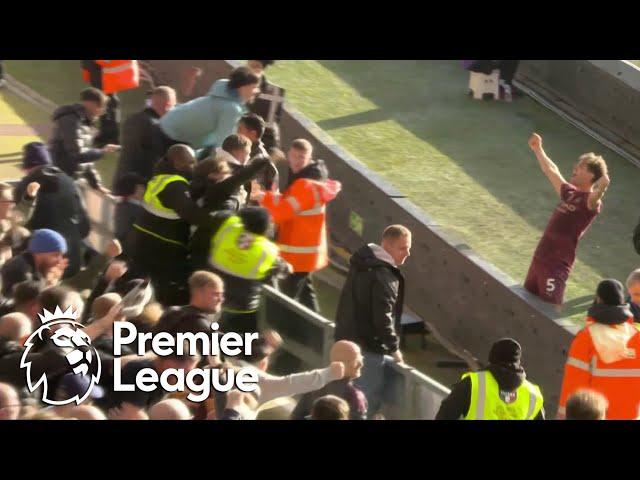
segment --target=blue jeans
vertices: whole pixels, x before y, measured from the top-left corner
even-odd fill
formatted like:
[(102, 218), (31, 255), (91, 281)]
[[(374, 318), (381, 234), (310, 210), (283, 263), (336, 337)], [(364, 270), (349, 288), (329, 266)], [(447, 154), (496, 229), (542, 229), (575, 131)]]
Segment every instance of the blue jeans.
[(389, 382), (387, 381), (386, 368), (387, 363), (391, 363), (393, 361), (385, 359), (384, 355), (363, 351), (363, 366), (360, 377), (354, 380), (355, 386), (362, 390), (367, 399), (368, 405), (368, 410), (367, 417), (370, 418), (381, 409), (383, 402), (388, 396)]

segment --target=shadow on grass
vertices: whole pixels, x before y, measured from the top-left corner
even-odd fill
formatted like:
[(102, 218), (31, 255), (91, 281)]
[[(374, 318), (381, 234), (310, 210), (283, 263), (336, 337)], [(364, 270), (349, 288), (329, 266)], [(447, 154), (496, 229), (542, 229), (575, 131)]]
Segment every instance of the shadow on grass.
[(457, 61), (319, 61), (323, 66), (339, 77), (378, 108), (369, 111), (319, 122), (327, 130), (391, 119), (420, 139), (446, 155), (500, 202), (508, 206), (528, 223), (540, 231), (544, 229), (557, 200), (527, 146), (527, 138), (534, 130), (542, 134), (549, 154), (568, 177), (579, 154), (591, 151), (603, 154), (608, 163), (613, 183), (604, 201), (603, 212), (582, 240), (578, 252), (579, 259), (603, 277), (624, 278), (640, 261), (631, 247), (630, 236), (637, 219), (636, 205), (640, 204), (640, 170), (527, 97), (516, 100), (512, 103), (474, 100), (466, 95), (468, 76)]
[(343, 128), (384, 121), (389, 118), (389, 112), (379, 108), (363, 112), (361, 112), (344, 116), (333, 119), (325, 120), (317, 122), (318, 126), (325, 130), (329, 130)]

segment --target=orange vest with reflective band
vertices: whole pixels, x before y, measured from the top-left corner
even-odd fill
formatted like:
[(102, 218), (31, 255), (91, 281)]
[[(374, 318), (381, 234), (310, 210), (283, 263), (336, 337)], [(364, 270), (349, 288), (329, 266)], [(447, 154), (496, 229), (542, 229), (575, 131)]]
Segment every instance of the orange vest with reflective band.
[(295, 272), (311, 272), (319, 270), (328, 265), (328, 259), (326, 225), (326, 204), (321, 193), (322, 182), (308, 179), (296, 179), (282, 195), (267, 191), (261, 205), (269, 211), (278, 229), (277, 241), (281, 257), (292, 265)]
[(615, 327), (596, 323), (592, 321), (576, 335), (571, 345), (565, 369), (559, 406), (559, 413), (564, 416), (567, 399), (578, 390), (584, 388), (597, 391), (606, 397), (609, 404), (606, 415), (606, 419), (635, 419), (639, 417), (640, 399), (640, 332), (636, 331), (631, 317), (628, 324), (623, 324), (625, 329), (630, 328), (629, 332), (631, 336), (626, 344), (626, 348), (620, 351), (621, 358), (606, 364), (599, 355), (594, 340), (603, 337), (602, 333), (607, 333), (605, 329)]
[[(102, 68), (102, 91), (106, 94), (116, 93), (122, 91), (139, 87), (139, 69), (137, 60), (95, 60), (95, 63)], [(88, 71), (83, 68), (83, 78), (86, 83), (90, 83), (90, 76)]]

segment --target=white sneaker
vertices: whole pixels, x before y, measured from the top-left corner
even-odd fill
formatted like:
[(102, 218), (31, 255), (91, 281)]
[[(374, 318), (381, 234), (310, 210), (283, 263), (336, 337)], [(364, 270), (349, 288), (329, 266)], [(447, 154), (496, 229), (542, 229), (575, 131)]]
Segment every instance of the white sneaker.
[(4, 79), (0, 79), (0, 88), (4, 88), (6, 85), (6, 81)]

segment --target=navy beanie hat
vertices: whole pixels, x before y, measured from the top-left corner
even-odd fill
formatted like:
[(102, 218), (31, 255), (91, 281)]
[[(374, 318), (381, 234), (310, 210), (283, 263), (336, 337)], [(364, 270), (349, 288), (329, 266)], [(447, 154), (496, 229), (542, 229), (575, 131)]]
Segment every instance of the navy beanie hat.
[(29, 169), (35, 167), (52, 164), (52, 162), (47, 146), (40, 142), (31, 142), (23, 146), (23, 160), (22, 165), (24, 169)]
[(520, 344), (515, 340), (511, 338), (504, 338), (495, 342), (492, 346), (489, 355), (489, 363), (496, 365), (513, 365), (520, 366), (522, 352)]
[(257, 235), (266, 235), (270, 225), (270, 215), (267, 209), (260, 207), (245, 207), (238, 212), (238, 213), (246, 230)]
[(615, 279), (605, 279), (598, 284), (596, 295), (601, 299), (603, 304), (607, 305), (616, 306), (625, 304), (625, 296), (624, 287), (621, 282)]
[(28, 245), (28, 252), (33, 253), (51, 253), (56, 252), (67, 253), (67, 243), (64, 237), (54, 230), (46, 229), (40, 229), (33, 232)]

